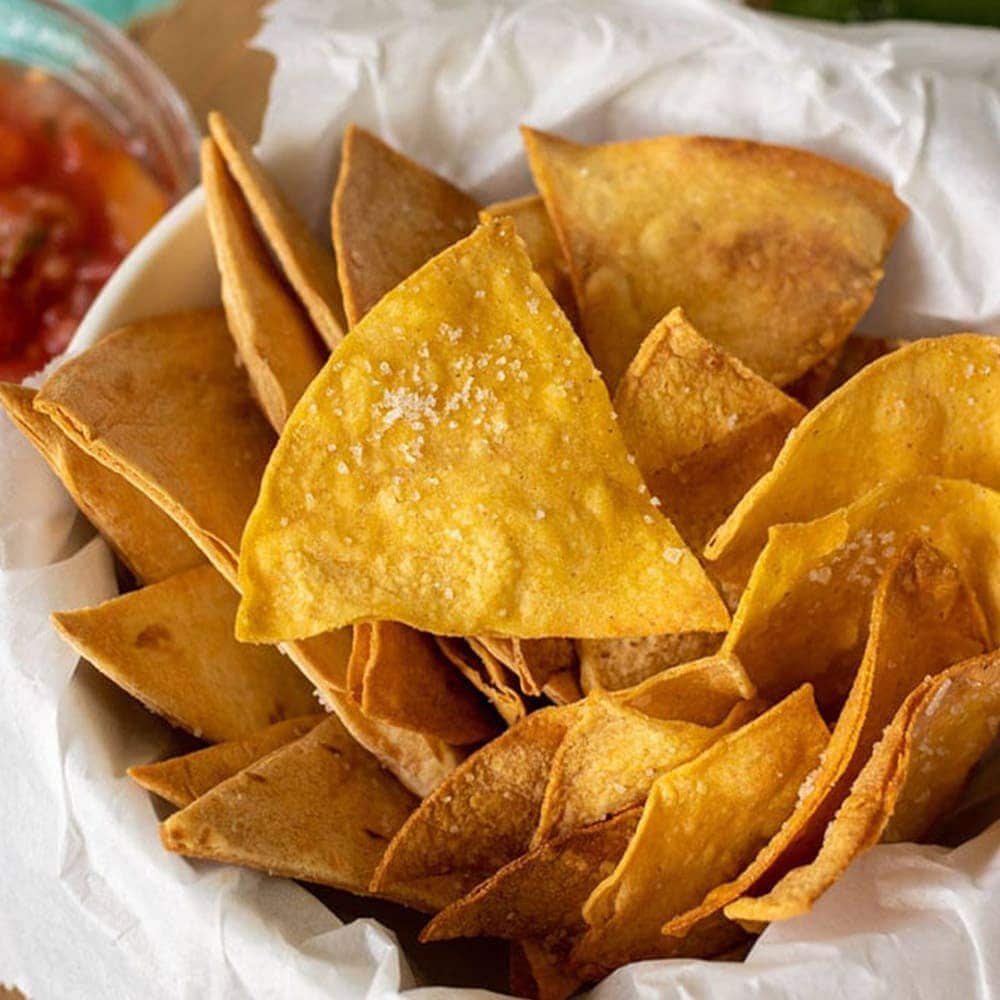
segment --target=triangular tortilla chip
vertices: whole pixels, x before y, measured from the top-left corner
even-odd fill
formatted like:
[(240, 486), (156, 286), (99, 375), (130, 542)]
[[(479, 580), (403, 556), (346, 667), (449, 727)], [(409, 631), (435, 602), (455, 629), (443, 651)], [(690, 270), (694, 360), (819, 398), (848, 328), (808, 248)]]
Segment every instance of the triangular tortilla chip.
[(956, 665), (925, 680), (913, 690), (885, 730), (836, 815), (826, 829), (819, 853), (811, 863), (792, 870), (765, 897), (743, 897), (727, 905), (724, 913), (732, 919), (751, 922), (782, 920), (808, 911), (819, 896), (837, 880), (854, 858), (880, 840), (918, 839), (952, 804), (973, 765), (996, 738), (1000, 711), (1000, 654), (995, 652)]
[(580, 663), (580, 679), (584, 692), (600, 689), (614, 691), (632, 687), (665, 670), (709, 656), (717, 652), (723, 640), (723, 633), (694, 632), (670, 635), (609, 639), (588, 639), (576, 640)]
[(759, 707), (747, 701), (737, 704), (722, 723), (712, 728), (677, 720), (660, 720), (633, 709), (608, 694), (595, 692), (580, 703), (580, 710), (553, 759), (537, 827), (531, 843), (534, 847), (642, 803), (654, 781), (663, 773), (697, 756), (715, 741), (759, 713)]
[(530, 696), (539, 696), (552, 675), (573, 668), (576, 664), (576, 656), (572, 640), (559, 638), (529, 639), (500, 638), (487, 636), (476, 637), (474, 641), (484, 648), (518, 676), (522, 692)]
[(219, 112), (213, 110), (208, 117), (208, 128), (225, 160), (230, 173), (241, 189), (244, 197), (271, 250), (279, 262), (287, 280), (298, 296), (323, 340), (332, 349), (342, 340), (346, 329), (334, 255), (316, 240), (303, 220), (287, 200), (255, 156), (247, 139)]
[(531, 169), (569, 263), (581, 317), (584, 340), (610, 386), (617, 383), (646, 333), (671, 309), (681, 305), (699, 330), (776, 385), (792, 381), (845, 339), (869, 305), (882, 274), (881, 264), (907, 212), (888, 186), (860, 172), (801, 150), (746, 141), (697, 136), (671, 136), (587, 147), (526, 128), (523, 133)]
[(416, 799), (353, 740), (336, 717), (330, 716), (295, 742), (276, 751), (213, 788), (190, 805), (169, 817), (160, 827), (163, 846), (176, 853), (259, 868), (268, 872), (365, 894), (372, 874), (388, 843), (416, 805)]
[(671, 311), (646, 337), (618, 385), (613, 401), (621, 430), (653, 495), (661, 501), (663, 510), (689, 544), (698, 552), (751, 486), (769, 470), (789, 431), (803, 418), (806, 409), (735, 358), (699, 335), (679, 308)]
[(652, 787), (637, 831), (614, 873), (597, 886), (583, 909), (590, 928), (574, 955), (577, 962), (611, 969), (632, 960), (672, 955), (679, 942), (660, 933), (664, 922), (701, 901), (712, 886), (740, 871), (777, 830), (794, 807), (799, 787), (815, 766), (828, 740), (828, 731), (816, 709), (807, 684), (784, 701), (734, 733), (722, 738), (693, 760), (662, 775)]
[[(879, 484), (920, 475), (934, 475), (970, 481), (1000, 489), (1000, 339), (971, 333), (958, 335), (914, 342), (868, 365), (840, 389), (813, 409), (790, 434), (771, 470), (746, 495), (707, 545), (706, 554), (722, 579), (745, 581), (772, 524), (813, 520), (851, 502)], [(817, 478), (815, 470), (826, 469), (826, 474)]]
[(438, 636), (436, 641), (446, 659), (482, 694), (486, 697), (506, 724), (511, 726), (522, 720), (528, 712), (522, 696), (510, 683), (506, 668), (484, 647), (478, 653), (466, 641), (450, 637)]
[(669, 920), (663, 932), (682, 936), (709, 914), (719, 910), (764, 880), (773, 884), (775, 873), (814, 856), (828, 824), (850, 791), (851, 785), (871, 755), (872, 749), (906, 697), (923, 679), (989, 648), (981, 613), (950, 562), (926, 542), (917, 540), (907, 545), (883, 576), (874, 599), (869, 637), (862, 663), (817, 769), (801, 786), (795, 809), (772, 839), (737, 877), (714, 888), (696, 907)]
[(235, 578), (236, 556), (245, 520), (255, 501), (263, 470), (274, 444), (274, 435), (250, 394), (246, 373), (235, 365), (232, 342), (221, 310), (201, 310), (142, 320), (109, 335), (88, 350), (63, 364), (46, 382), (34, 403), (86, 452), (121, 475), (175, 519), (228, 580)]
[(500, 727), (499, 720), (478, 692), (447, 659), (430, 636), (398, 623), (380, 621), (369, 624), (368, 654), (363, 673), (361, 707), (367, 715), (401, 727), (434, 736), (449, 744), (462, 745), (481, 742), (496, 735)]
[(311, 687), (295, 667), (273, 647), (241, 645), (232, 636), (237, 597), (229, 585), (212, 567), (202, 566), (88, 609), (54, 613), (53, 621), (65, 639), (104, 674), (158, 714), (210, 742), (247, 738), (273, 722), (314, 712), (316, 705)]
[(755, 568), (722, 649), (738, 657), (763, 697), (773, 700), (807, 680), (815, 683), (817, 701), (825, 712), (836, 710), (851, 685), (866, 639), (873, 592), (883, 571), (913, 532), (927, 539), (955, 563), (985, 612), (993, 642), (1000, 642), (1000, 556), (994, 540), (1000, 535), (1000, 493), (966, 481), (946, 480), (928, 476), (881, 486), (850, 506), (811, 523), (772, 526), (769, 541)]
[(331, 217), (333, 239), (348, 325), (353, 326), (387, 293), (439, 252), (467, 235), (476, 227), (478, 206), (475, 201), (441, 177), (405, 156), (362, 128), (350, 123), (344, 133), (340, 169), (333, 197)]
[(580, 700), (583, 696), (579, 680), (579, 672), (575, 669), (561, 671), (550, 677), (543, 688), (543, 695), (557, 705), (566, 705)]
[(305, 388), (320, 369), (326, 354), (298, 302), (286, 289), (256, 229), (241, 192), (229, 174), (224, 161), (212, 138), (204, 139), (201, 150), (202, 183), (205, 192), (206, 212), (221, 278), (222, 297), (227, 321), (256, 397), (274, 429), (280, 431)]
[(336, 351), (296, 408), (274, 453), (242, 541), (240, 637), (254, 642), (298, 638), (360, 620), (389, 618), (438, 635), (486, 634), (519, 637), (632, 635), (726, 627), (729, 616), (700, 565), (669, 522), (652, 507), (637, 471), (628, 461), (606, 392), (571, 328), (543, 286), (509, 223), (486, 225), (430, 262), (381, 300)]
[(506, 217), (513, 218), (518, 235), (524, 242), (534, 269), (549, 289), (557, 303), (574, 326), (578, 323), (577, 309), (568, 267), (543, 201), (539, 195), (528, 195), (486, 206), (479, 214), (481, 221), (487, 222)]
[(25, 387), (0, 383), (0, 404), (18, 428), (36, 448), (85, 515), (141, 583), (154, 583), (204, 562), (203, 556), (178, 526), (152, 502), (123, 478), (90, 457), (69, 439), (49, 417), (33, 408), (36, 391)]
[(222, 742), (188, 754), (149, 764), (130, 767), (126, 773), (138, 784), (179, 808), (183, 808), (218, 784), (279, 748), (300, 738), (326, 717), (324, 713), (288, 719), (274, 724), (241, 740)]

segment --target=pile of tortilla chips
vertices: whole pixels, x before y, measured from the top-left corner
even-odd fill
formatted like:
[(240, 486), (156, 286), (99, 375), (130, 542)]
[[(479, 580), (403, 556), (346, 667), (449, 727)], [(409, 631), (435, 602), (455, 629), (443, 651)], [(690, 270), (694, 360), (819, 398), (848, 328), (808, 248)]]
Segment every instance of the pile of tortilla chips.
[(880, 841), (931, 837), (996, 735), (1000, 710), (1000, 340), (968, 333), (903, 344), (855, 334), (906, 210), (881, 181), (798, 149), (684, 135), (588, 147), (525, 129), (525, 146), (539, 193), (486, 206), (356, 126), (348, 129), (331, 211), (332, 249), (315, 238), (231, 124), (213, 114), (202, 157), (208, 222), (221, 278), (222, 308), (143, 319), (65, 362), (38, 391), (0, 385), (0, 401), (134, 576), (136, 587), (98, 607), (58, 612), (53, 624), (84, 657), (147, 707), (206, 743), (194, 753), (132, 767), (133, 780), (178, 808), (160, 826), (166, 849), (393, 900), (429, 914), (424, 940), (487, 936), (510, 942), (513, 989), (558, 1000), (633, 959), (742, 955), (765, 924), (807, 911), (859, 853)]

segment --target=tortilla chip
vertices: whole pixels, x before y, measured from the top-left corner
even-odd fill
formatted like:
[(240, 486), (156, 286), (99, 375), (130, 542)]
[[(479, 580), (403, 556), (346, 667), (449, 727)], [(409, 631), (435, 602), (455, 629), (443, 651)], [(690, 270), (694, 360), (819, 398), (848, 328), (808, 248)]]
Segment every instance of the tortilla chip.
[(700, 332), (779, 386), (795, 379), (844, 340), (870, 304), (883, 271), (881, 265), (907, 211), (886, 185), (862, 173), (804, 151), (753, 142), (697, 136), (672, 136), (586, 147), (524, 127), (523, 135), (532, 172), (568, 261), (581, 316), (584, 341), (609, 384), (615, 386), (647, 332), (673, 307), (682, 306)]
[(232, 637), (237, 597), (228, 584), (210, 566), (202, 566), (88, 609), (53, 613), (52, 620), (65, 639), (104, 674), (160, 716), (210, 742), (243, 739), (280, 720), (312, 713), (316, 708), (311, 687), (294, 666), (274, 648), (242, 645)]
[(850, 337), (796, 379), (785, 386), (786, 394), (800, 403), (807, 409), (811, 409), (830, 393), (834, 375), (846, 346), (856, 335)]
[(567, 966), (568, 947), (566, 943), (558, 941), (554, 947), (549, 942), (526, 939), (511, 943), (510, 990), (515, 996), (532, 998), (536, 1000), (564, 1000), (576, 993), (585, 980)]
[(224, 742), (184, 755), (149, 764), (130, 767), (127, 772), (139, 785), (179, 808), (183, 808), (220, 783), (274, 751), (300, 738), (326, 717), (325, 713), (287, 719), (269, 726), (241, 740)]
[(302, 738), (276, 751), (213, 788), (190, 805), (169, 817), (161, 826), (161, 839), (166, 849), (189, 856), (239, 864), (286, 876), (366, 894), (371, 876), (387, 844), (416, 805), (416, 799), (379, 766), (378, 762), (354, 741), (335, 716), (329, 716)]
[(244, 533), (240, 561), (239, 637), (253, 641), (299, 638), (363, 619), (389, 619), (442, 635), (486, 634), (518, 637), (635, 635), (727, 627), (728, 614), (697, 560), (671, 525), (650, 506), (636, 469), (628, 463), (606, 392), (573, 332), (531, 267), (510, 222), (486, 225), (433, 260), (380, 301), (336, 351), (296, 408), (269, 463), (258, 502)]
[(663, 671), (713, 654), (718, 651), (724, 637), (723, 633), (693, 632), (669, 635), (612, 639), (589, 639), (577, 640), (577, 648), (580, 661), (580, 677), (583, 690), (587, 692), (599, 689), (614, 691), (632, 687)]
[(624, 705), (655, 718), (681, 720), (704, 726), (715, 726), (721, 723), (738, 702), (755, 698), (757, 690), (736, 657), (725, 655), (714, 655), (666, 670), (633, 687), (619, 691), (615, 695)]
[(220, 151), (211, 138), (205, 138), (201, 148), (202, 183), (205, 191), (206, 213), (221, 277), (222, 295), (227, 321), (256, 397), (272, 426), (279, 432), (300, 395), (321, 367), (326, 354), (299, 304), (286, 289), (256, 229), (239, 189), (229, 174)]
[(373, 622), (368, 625), (368, 654), (363, 673), (361, 707), (367, 715), (401, 727), (434, 736), (449, 744), (464, 745), (480, 742), (495, 736), (500, 727), (496, 716), (477, 692), (442, 654), (432, 637), (400, 624), (391, 622)]
[(141, 583), (154, 583), (204, 562), (200, 552), (174, 522), (146, 497), (121, 477), (90, 457), (73, 443), (47, 416), (32, 407), (37, 391), (22, 386), (0, 383), (0, 404), (17, 427), (34, 446), (67, 490), (79, 508)]
[(576, 655), (572, 640), (560, 638), (532, 639), (519, 639), (482, 636), (469, 641), (486, 650), (519, 678), (521, 689), (528, 696), (539, 696), (550, 678), (559, 672), (572, 669), (576, 664)]
[(478, 206), (474, 200), (441, 177), (398, 152), (372, 134), (351, 123), (344, 132), (340, 170), (332, 200), (331, 223), (339, 277), (348, 324), (353, 327), (387, 293), (442, 250), (469, 234), (476, 227)]
[(538, 824), (531, 845), (536, 846), (643, 803), (654, 781), (663, 773), (697, 756), (722, 736), (748, 721), (760, 709), (749, 702), (738, 703), (721, 724), (712, 728), (677, 720), (660, 720), (634, 710), (608, 694), (595, 692), (582, 701), (575, 722), (568, 730), (554, 758), (546, 788)]
[(483, 747), (461, 764), (421, 805), (391, 843), (372, 881), (372, 891), (391, 891), (428, 876), (450, 875), (454, 880), (454, 899), (460, 898), (474, 886), (528, 850), (538, 819), (545, 785), (553, 758), (571, 720), (574, 707), (541, 709)]
[(738, 608), (722, 651), (736, 655), (764, 697), (773, 700), (807, 680), (815, 683), (817, 701), (825, 712), (836, 710), (849, 689), (864, 647), (874, 589), (886, 566), (913, 532), (927, 539), (954, 562), (984, 609), (994, 643), (1000, 640), (1000, 493), (969, 482), (918, 476), (913, 480), (884, 484), (846, 508), (810, 523), (774, 526)]
[(287, 200), (255, 156), (247, 139), (217, 110), (208, 115), (209, 131), (223, 156), (230, 173), (240, 188), (244, 198), (289, 283), (299, 298), (324, 342), (332, 349), (343, 339), (346, 326), (335, 260), (332, 253), (318, 243), (303, 220)]
[(662, 775), (652, 787), (638, 828), (616, 870), (594, 890), (583, 910), (590, 928), (577, 949), (576, 962), (611, 969), (632, 960), (672, 955), (681, 943), (660, 933), (665, 921), (699, 903), (720, 880), (736, 876), (776, 832), (793, 809), (801, 783), (814, 768), (828, 740), (828, 730), (815, 709), (811, 689), (807, 685), (741, 729), (722, 738), (695, 759)]
[(349, 697), (339, 692), (331, 690), (324, 692), (324, 700), (357, 742), (369, 752), (409, 790), (418, 797), (427, 797), (457, 768), (464, 756), (460, 750), (433, 736), (415, 732), (369, 716)]
[(86, 351), (65, 363), (49, 378), (34, 401), (37, 408), (52, 419), (82, 450), (124, 477), (174, 519), (227, 579), (235, 578), (237, 552), (244, 523), (254, 503), (264, 467), (274, 444), (274, 435), (252, 399), (245, 373), (234, 364), (232, 342), (221, 310), (201, 310), (142, 320), (111, 334)]
[(511, 727), (524, 718), (527, 711), (524, 701), (519, 692), (510, 685), (506, 668), (484, 646), (477, 652), (465, 641), (448, 637), (437, 636), (436, 641), (447, 660), (482, 694), (486, 697), (506, 724)]
[(852, 334), (840, 347), (786, 388), (787, 393), (810, 409), (815, 407), (821, 400), (841, 386), (863, 368), (883, 356), (905, 345), (908, 341), (867, 336), (862, 334)]
[(769, 470), (789, 432), (803, 417), (806, 409), (735, 358), (700, 336), (679, 308), (671, 311), (646, 337), (618, 385), (613, 402), (625, 440), (634, 453), (645, 482), (688, 544), (699, 551), (751, 486)]
[[(928, 474), (972, 481), (993, 488), (1000, 487), (1000, 339), (974, 334), (959, 334), (915, 342), (870, 364), (808, 414), (788, 438), (769, 473), (751, 489), (708, 544), (706, 554), (719, 576), (726, 580), (747, 580), (754, 560), (766, 542), (768, 528), (777, 523), (809, 521), (854, 501), (878, 484)], [(817, 479), (816, 469), (828, 470)]]
[(868, 644), (850, 693), (816, 771), (802, 785), (794, 811), (771, 840), (736, 878), (713, 889), (698, 906), (670, 920), (663, 932), (683, 936), (705, 916), (720, 909), (761, 883), (800, 861), (814, 857), (827, 826), (850, 791), (853, 782), (871, 756), (872, 749), (911, 690), (924, 679), (989, 648), (982, 615), (953, 565), (927, 542), (917, 539), (908, 544), (884, 574), (875, 596)]
[(915, 839), (949, 808), (974, 763), (985, 752), (996, 735), (1000, 711), (1000, 655), (996, 652), (957, 664), (925, 680), (912, 691), (885, 730), (836, 815), (826, 829), (819, 853), (810, 863), (790, 871), (769, 894), (755, 898), (745, 896), (727, 905), (724, 913), (733, 919), (759, 922), (785, 919), (808, 911), (824, 891), (834, 884), (855, 857), (882, 839)]
[(513, 218), (518, 235), (524, 242), (534, 269), (545, 284), (568, 319), (575, 327), (578, 322), (578, 315), (568, 266), (543, 201), (539, 195), (528, 195), (493, 204), (480, 211), (479, 218), (484, 223), (507, 217)]
[(442, 910), (422, 931), (421, 941), (431, 941), (462, 937), (488, 936), (511, 940), (544, 936), (560, 930), (580, 931), (586, 928), (581, 911), (592, 890), (611, 873), (624, 853), (638, 825), (642, 808), (637, 806), (610, 818), (576, 830), (540, 845), (505, 866), (467, 895)]
[(583, 696), (579, 681), (579, 675), (576, 669), (562, 671), (550, 677), (543, 689), (543, 695), (557, 705), (566, 705), (580, 700)]
[(361, 704), (363, 696), (365, 670), (370, 659), (373, 622), (359, 622), (353, 626), (351, 651), (347, 666), (347, 677), (346, 690), (357, 703)]

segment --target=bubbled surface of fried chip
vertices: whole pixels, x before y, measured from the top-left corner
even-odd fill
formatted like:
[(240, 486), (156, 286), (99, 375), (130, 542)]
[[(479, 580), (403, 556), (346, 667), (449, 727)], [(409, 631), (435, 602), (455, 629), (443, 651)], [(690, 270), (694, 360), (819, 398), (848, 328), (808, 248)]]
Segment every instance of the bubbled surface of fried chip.
[(366, 894), (370, 877), (390, 840), (416, 805), (416, 799), (379, 765), (375, 758), (357, 744), (335, 716), (329, 716), (306, 735), (249, 766), (168, 818), (161, 826), (161, 841), (168, 850), (191, 856), (249, 866), (277, 874)]
[(240, 740), (224, 742), (184, 755), (149, 764), (130, 767), (127, 773), (138, 784), (179, 808), (183, 808), (223, 781), (274, 751), (303, 736), (325, 718), (324, 713), (283, 720)]
[(800, 150), (745, 141), (698, 136), (670, 136), (598, 146), (583, 146), (527, 128), (523, 130), (531, 170), (568, 260), (580, 313), (584, 340), (610, 385), (615, 386), (647, 332), (673, 307), (682, 306), (700, 331), (776, 385), (792, 381), (846, 338), (871, 301), (882, 274), (882, 263), (907, 211), (888, 186), (864, 174)]
[(925, 538), (953, 561), (985, 612), (992, 642), (1000, 642), (1000, 550), (996, 541), (1000, 527), (1000, 493), (969, 482), (928, 476), (878, 487), (848, 507), (812, 522), (774, 527), (734, 617), (722, 651), (736, 655), (764, 698), (777, 698), (806, 680), (815, 683), (817, 701), (825, 711), (835, 710), (848, 692), (865, 644), (873, 594), (880, 576), (913, 532)]
[(203, 556), (180, 528), (150, 500), (121, 476), (92, 458), (69, 439), (49, 417), (34, 408), (35, 389), (0, 382), (0, 405), (37, 450), (68, 491), (80, 509), (140, 582), (153, 583), (202, 563)]
[(579, 657), (581, 686), (587, 692), (599, 689), (614, 691), (632, 687), (665, 670), (709, 656), (718, 651), (724, 638), (723, 633), (693, 632), (670, 635), (605, 639), (581, 639), (576, 642)]
[(680, 309), (673, 310), (655, 326), (642, 343), (615, 391), (614, 404), (622, 433), (649, 488), (685, 540), (698, 552), (752, 485), (769, 470), (788, 433), (804, 416), (806, 409), (734, 357), (700, 335)]
[(254, 226), (251, 214), (213, 139), (203, 139), (201, 151), (202, 182), (205, 193), (206, 213), (221, 280), (222, 298), (228, 324), (255, 395), (272, 426), (280, 432), (294, 404), (322, 365), (326, 353), (298, 302), (286, 288)]
[(652, 788), (636, 833), (615, 871), (594, 890), (583, 910), (589, 929), (577, 950), (576, 961), (612, 969), (631, 960), (672, 955), (678, 942), (661, 934), (665, 921), (697, 904), (717, 883), (738, 873), (770, 839), (793, 809), (800, 785), (816, 764), (828, 740), (828, 730), (817, 713), (809, 686), (804, 687), (752, 722), (714, 744), (693, 760), (664, 774)]
[(239, 644), (232, 635), (237, 598), (229, 584), (210, 566), (202, 566), (90, 608), (53, 614), (53, 621), (66, 640), (104, 674), (159, 715), (211, 742), (247, 738), (273, 722), (314, 712), (316, 705), (311, 687), (293, 664), (272, 647)]
[(827, 826), (819, 852), (809, 863), (790, 870), (767, 895), (756, 897), (745, 896), (729, 904), (724, 911), (731, 919), (752, 922), (782, 920), (807, 912), (859, 854), (883, 839), (917, 839), (952, 805), (972, 766), (983, 754), (996, 736), (1000, 714), (1000, 656), (996, 652), (959, 663), (922, 681), (897, 710), (833, 820)]
[(336, 264), (333, 254), (316, 240), (303, 219), (292, 206), (255, 156), (248, 140), (220, 112), (214, 111), (208, 115), (209, 132), (222, 154), (272, 252), (278, 260), (285, 276), (304, 306), (321, 338), (332, 348), (340, 342), (346, 329)]
[(766, 542), (770, 525), (813, 520), (855, 500), (879, 484), (925, 474), (968, 480), (993, 488), (1000, 488), (1000, 339), (983, 335), (958, 334), (946, 337), (916, 341), (865, 367), (811, 411), (788, 437), (771, 470), (746, 495), (707, 545), (706, 554), (722, 579), (746, 580), (755, 558)]
[(344, 133), (340, 170), (332, 201), (331, 226), (347, 321), (352, 327), (388, 292), (435, 255), (476, 228), (478, 205), (473, 199), (440, 176), (418, 164), (358, 126), (350, 123)]
[(729, 616), (700, 565), (671, 524), (654, 510), (636, 469), (630, 464), (603, 385), (572, 330), (535, 273), (509, 221), (486, 225), (437, 257), (381, 300), (337, 350), (296, 407), (268, 466), (258, 502), (243, 537), (240, 561), (241, 610), (237, 634), (251, 642), (299, 638), (360, 620), (382, 618), (443, 635), (486, 634), (524, 638), (633, 635), (726, 628)]

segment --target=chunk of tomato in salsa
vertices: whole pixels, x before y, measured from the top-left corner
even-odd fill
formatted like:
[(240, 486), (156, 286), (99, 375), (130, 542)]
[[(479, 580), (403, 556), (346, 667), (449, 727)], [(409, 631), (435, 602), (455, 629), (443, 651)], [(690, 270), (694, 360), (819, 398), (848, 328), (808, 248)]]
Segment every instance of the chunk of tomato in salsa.
[(81, 318), (116, 266), (167, 208), (167, 197), (127, 148), (123, 139), (100, 120), (89, 106), (57, 82), (34, 71), (22, 73), (0, 66), (0, 381), (18, 381), (40, 368), (67, 345)]

